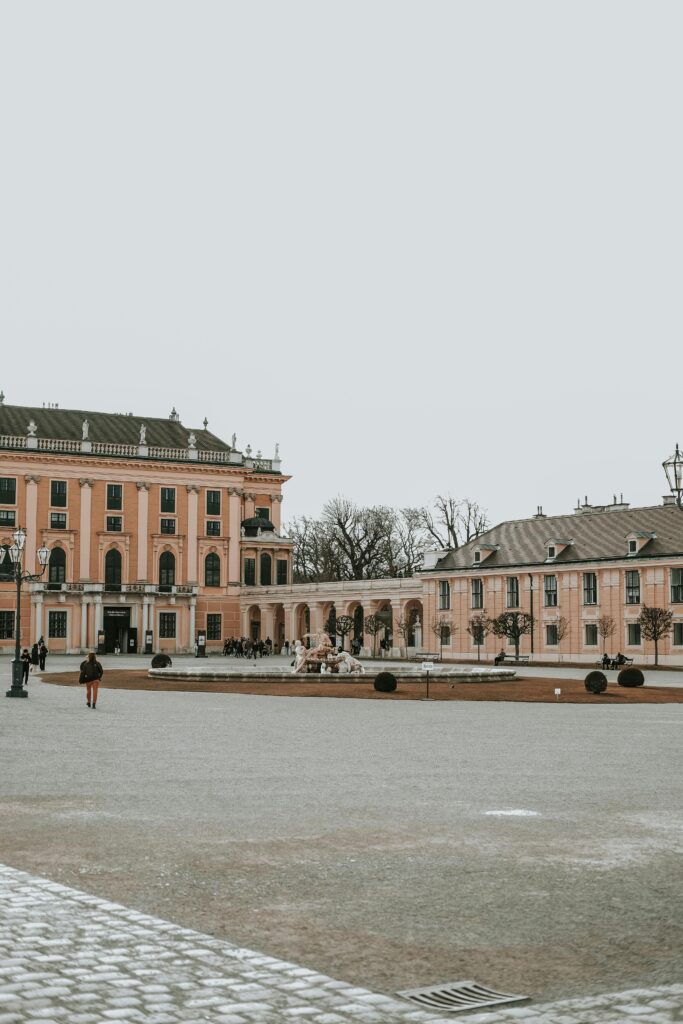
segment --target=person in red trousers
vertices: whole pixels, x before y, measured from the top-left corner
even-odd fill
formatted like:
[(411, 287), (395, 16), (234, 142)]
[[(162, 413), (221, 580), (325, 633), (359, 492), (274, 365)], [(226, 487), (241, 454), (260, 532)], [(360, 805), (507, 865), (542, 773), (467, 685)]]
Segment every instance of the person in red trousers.
[(86, 698), (88, 707), (96, 708), (99, 684), (103, 674), (103, 670), (102, 666), (96, 659), (95, 653), (90, 652), (86, 660), (81, 663), (79, 682), (85, 683), (87, 687)]

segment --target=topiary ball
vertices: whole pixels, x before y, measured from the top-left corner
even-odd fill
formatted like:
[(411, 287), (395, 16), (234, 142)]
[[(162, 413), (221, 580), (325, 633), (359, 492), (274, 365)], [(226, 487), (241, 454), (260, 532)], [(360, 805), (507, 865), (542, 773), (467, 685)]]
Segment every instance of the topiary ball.
[(170, 656), (166, 654), (157, 654), (152, 658), (151, 665), (152, 668), (166, 668), (172, 666), (172, 660)]
[(607, 687), (607, 679), (603, 672), (596, 670), (590, 672), (585, 678), (585, 687), (587, 691), (596, 694), (604, 692)]
[(383, 671), (376, 676), (374, 682), (374, 688), (376, 691), (388, 693), (396, 690), (397, 686), (397, 681), (395, 676), (389, 672)]
[(640, 669), (633, 667), (628, 667), (620, 671), (617, 681), (619, 686), (626, 687), (636, 687), (644, 684), (644, 675)]

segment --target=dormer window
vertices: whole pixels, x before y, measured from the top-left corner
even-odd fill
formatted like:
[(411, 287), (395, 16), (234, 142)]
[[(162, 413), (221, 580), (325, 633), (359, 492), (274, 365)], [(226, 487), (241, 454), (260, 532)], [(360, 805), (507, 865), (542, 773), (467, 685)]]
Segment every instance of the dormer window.
[(555, 537), (546, 540), (546, 561), (553, 561), (569, 547), (574, 543), (573, 539), (563, 538), (565, 539), (559, 539)]
[(499, 545), (487, 544), (482, 544), (474, 549), (474, 563), (477, 564), (483, 563), (487, 559), (495, 552), (499, 551)]
[(654, 532), (634, 531), (626, 536), (627, 544), (627, 553), (630, 558), (639, 554), (650, 541), (656, 539), (656, 535)]

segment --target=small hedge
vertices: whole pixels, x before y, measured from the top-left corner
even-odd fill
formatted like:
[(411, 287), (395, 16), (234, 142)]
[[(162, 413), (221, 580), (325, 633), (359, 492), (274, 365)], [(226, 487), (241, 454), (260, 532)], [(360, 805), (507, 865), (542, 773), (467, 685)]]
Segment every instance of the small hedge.
[(603, 672), (596, 670), (590, 672), (585, 678), (585, 687), (587, 691), (595, 694), (599, 694), (603, 692), (607, 689), (607, 678)]
[(166, 654), (157, 654), (152, 658), (151, 665), (152, 668), (164, 668), (171, 667), (172, 663), (172, 660), (170, 656)]
[(376, 691), (388, 693), (396, 690), (397, 686), (397, 681), (395, 676), (389, 672), (383, 671), (376, 676), (374, 682), (374, 688)]
[(644, 675), (640, 669), (633, 667), (628, 667), (620, 671), (617, 681), (619, 686), (632, 688), (644, 685)]

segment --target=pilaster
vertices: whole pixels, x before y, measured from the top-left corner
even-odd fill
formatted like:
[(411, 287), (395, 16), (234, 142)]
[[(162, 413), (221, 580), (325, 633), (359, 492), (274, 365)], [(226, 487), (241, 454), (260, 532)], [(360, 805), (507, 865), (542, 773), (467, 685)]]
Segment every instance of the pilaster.
[(80, 526), (79, 549), (79, 580), (84, 581), (90, 581), (90, 552), (92, 531), (91, 520), (93, 479), (79, 478), (80, 492)]

